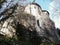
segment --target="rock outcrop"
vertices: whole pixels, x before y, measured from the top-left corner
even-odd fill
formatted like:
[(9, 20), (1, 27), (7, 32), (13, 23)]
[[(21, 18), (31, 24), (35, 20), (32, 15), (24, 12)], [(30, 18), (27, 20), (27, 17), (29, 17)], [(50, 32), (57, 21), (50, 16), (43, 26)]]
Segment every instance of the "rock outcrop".
[[(59, 36), (56, 30), (54, 22), (49, 18), (49, 14), (48, 11), (44, 10), (41, 9), (41, 7), (38, 4), (35, 3), (32, 3), (32, 4), (28, 4), (30, 6), (22, 7), (22, 6), (14, 5), (14, 7), (12, 7), (3, 14), (3, 18), (0, 20), (0, 34), (4, 35), (4, 36), (11, 37), (11, 38), (14, 37), (15, 35), (18, 35), (18, 36), (23, 36), (23, 37), (26, 37), (26, 35), (27, 35), (28, 38), (26, 39), (31, 38), (31, 36), (35, 38), (35, 37), (42, 37), (45, 38), (51, 41), (52, 42), (57, 44), (60, 44), (59, 42), (60, 42)], [(28, 7), (28, 11), (26, 7)], [(25, 11), (24, 11), (24, 8), (25, 8)], [(28, 36), (29, 34), (30, 36)], [(33, 11), (31, 12), (31, 11)], [(25, 34), (27, 34), (25, 35)], [(35, 36), (35, 37), (34, 36)]]
[(25, 12), (34, 16), (35, 16), (36, 21), (36, 25), (35, 25), (37, 33), (38, 33), (38, 35), (46, 38), (50, 40), (55, 43), (59, 43), (60, 42), (60, 38), (58, 33), (55, 27), (55, 25), (53, 21), (49, 18), (49, 12), (45, 10), (41, 10), (43, 9), (36, 3), (30, 3), (32, 4), (28, 4), (25, 9)]

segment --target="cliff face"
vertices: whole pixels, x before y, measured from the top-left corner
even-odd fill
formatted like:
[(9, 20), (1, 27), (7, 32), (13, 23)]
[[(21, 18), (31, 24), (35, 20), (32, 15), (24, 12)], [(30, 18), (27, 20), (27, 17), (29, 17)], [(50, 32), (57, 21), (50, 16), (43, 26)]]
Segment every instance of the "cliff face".
[[(35, 29), (35, 17), (31, 15), (21, 12), (16, 15), (16, 13), (12, 15), (11, 17), (7, 18), (7, 16), (4, 15), (5, 17), (3, 17), (3, 19), (2, 19), (0, 24), (1, 24), (1, 28), (0, 28), (1, 30), (0, 31), (1, 34), (3, 34), (3, 35), (7, 35), (8, 37), (12, 37), (13, 35), (15, 35), (16, 32), (16, 29), (17, 27), (16, 27), (19, 24), (19, 25), (23, 25), (28, 30), (29, 29), (30, 31), (33, 31)], [(5, 19), (6, 17), (7, 19)], [(2, 23), (2, 24), (1, 24)], [(19, 29), (20, 30), (20, 29)], [(14, 34), (13, 34), (14, 33)]]
[[(3, 36), (11, 37), (11, 38), (17, 35), (18, 36), (22, 36), (23, 40), (25, 38), (27, 40), (33, 38), (39, 37), (40, 39), (40, 37), (49, 39), (51, 41), (55, 43), (55, 42), (58, 43), (59, 43), (59, 39), (57, 38), (60, 38), (56, 35), (58, 35), (56, 29), (55, 30), (55, 25), (53, 21), (51, 20), (50, 19), (48, 13), (43, 12), (39, 13), (41, 14), (39, 18), (39, 21), (37, 21), (35, 16), (31, 15), (34, 13), (30, 14), (29, 14), (25, 12), (24, 13), (24, 8), (26, 8), (22, 6), (18, 6), (17, 4), (15, 5), (9, 9), (7, 10), (5, 10), (7, 11), (3, 13), (3, 17), (0, 21), (0, 34), (5, 35)], [(40, 41), (39, 39), (38, 41)], [(37, 11), (38, 11), (38, 10), (37, 9)], [(38, 18), (38, 17), (37, 16), (37, 18)], [(40, 26), (40, 27), (39, 28), (39, 26)], [(41, 37), (41, 35), (42, 35), (42, 36)], [(57, 41), (56, 42), (56, 40), (57, 40)]]
[[(60, 39), (60, 38), (56, 29), (55, 26), (54, 22), (49, 18), (49, 12), (45, 10), (41, 10), (43, 9), (36, 3), (30, 3), (32, 4), (28, 4), (25, 9), (24, 11), (29, 14), (33, 14), (31, 15), (34, 16), (36, 20), (36, 24), (35, 27), (36, 25), (36, 30), (39, 36), (44, 37), (52, 41), (52, 42), (57, 42), (58, 43)], [(56, 41), (56, 40), (57, 40), (58, 41)]]

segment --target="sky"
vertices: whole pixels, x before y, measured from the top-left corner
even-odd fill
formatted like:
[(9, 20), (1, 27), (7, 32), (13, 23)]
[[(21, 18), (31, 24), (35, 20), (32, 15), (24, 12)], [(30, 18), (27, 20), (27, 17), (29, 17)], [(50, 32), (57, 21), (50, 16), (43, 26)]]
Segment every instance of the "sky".
[(49, 11), (50, 15), (50, 19), (54, 21), (55, 22), (55, 26), (56, 28), (60, 28), (60, 8), (59, 3), (60, 5), (60, 0), (56, 1), (58, 0), (36, 0), (35, 2), (39, 4), (42, 8), (42, 10), (46, 10)]
[(37, 2), (42, 8), (43, 9), (47, 10), (49, 6), (49, 3), (52, 1), (48, 0), (37, 0), (34, 2)]

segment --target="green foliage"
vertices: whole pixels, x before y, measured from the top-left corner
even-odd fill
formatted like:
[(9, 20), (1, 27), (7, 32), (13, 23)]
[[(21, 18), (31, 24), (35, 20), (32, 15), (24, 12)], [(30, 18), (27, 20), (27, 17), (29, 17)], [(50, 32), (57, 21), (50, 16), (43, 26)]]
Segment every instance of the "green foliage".
[[(0, 35), (0, 45), (35, 45), (28, 40), (22, 39), (22, 37), (21, 36), (17, 36), (18, 39), (14, 38), (15, 37), (11, 38), (10, 38), (3, 36)], [(42, 41), (40, 45), (55, 45), (53, 43), (43, 42)]]
[(0, 0), (0, 4), (4, 2), (6, 0)]
[(44, 42), (44, 43), (39, 44), (41, 45), (54, 45), (54, 43), (53, 43)]
[(31, 43), (30, 42), (25, 40), (21, 40), (21, 37), (19, 40), (14, 38), (9, 38), (4, 36), (0, 36), (0, 45), (31, 45)]
[(0, 0), (0, 8), (1, 8), (2, 3), (6, 1), (4, 0)]

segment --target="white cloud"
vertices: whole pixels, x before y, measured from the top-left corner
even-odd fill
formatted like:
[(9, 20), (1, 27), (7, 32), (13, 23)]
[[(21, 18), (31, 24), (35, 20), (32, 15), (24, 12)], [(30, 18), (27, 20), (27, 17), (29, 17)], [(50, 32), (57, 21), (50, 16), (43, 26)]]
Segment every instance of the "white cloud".
[(58, 0), (55, 0), (51, 2), (49, 6), (50, 18), (55, 22), (55, 26), (58, 28), (60, 28), (60, 12), (59, 7), (60, 9), (59, 3), (60, 5), (60, 0), (56, 1)]

